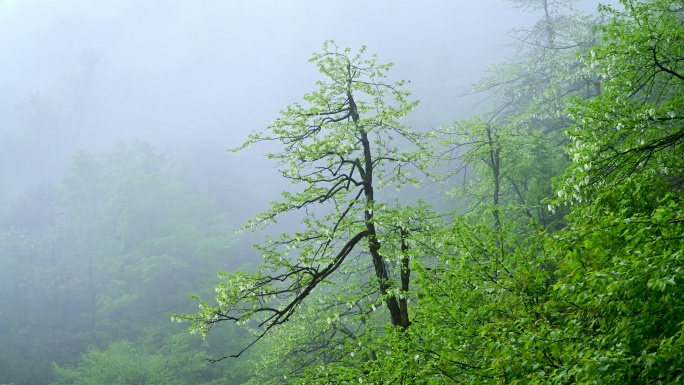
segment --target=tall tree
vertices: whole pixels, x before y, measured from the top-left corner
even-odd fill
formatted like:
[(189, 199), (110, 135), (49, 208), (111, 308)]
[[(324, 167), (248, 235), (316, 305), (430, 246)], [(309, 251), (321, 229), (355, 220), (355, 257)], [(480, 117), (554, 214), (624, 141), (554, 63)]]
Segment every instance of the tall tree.
[(97, 82), (100, 75), (102, 58), (98, 52), (91, 48), (83, 51), (77, 59), (77, 64), (68, 72), (64, 76), (64, 87), (71, 98), (71, 102), (74, 106), (75, 124), (76, 128), (74, 131), (79, 132), (82, 128), (84, 118), (97, 103), (98, 91), (98, 87)]
[[(390, 324), (400, 330), (406, 330), (411, 323), (408, 307), (412, 259), (416, 255), (414, 238), (423, 230), (421, 223), (432, 214), (423, 204), (406, 207), (392, 202), (392, 194), (383, 201), (384, 187), (400, 188), (417, 181), (409, 173), (426, 168), (428, 135), (412, 131), (400, 121), (417, 103), (409, 101), (404, 81), (390, 83), (384, 79), (392, 64), (378, 64), (375, 55), (367, 56), (364, 47), (354, 54), (350, 48), (340, 49), (332, 40), (324, 43), (322, 52), (313, 55), (311, 60), (325, 78), (317, 83), (317, 90), (304, 96), (304, 104), (294, 103), (281, 112), (281, 116), (263, 132), (254, 132), (239, 149), (264, 141), (277, 141), (283, 146), (283, 151), (266, 155), (278, 163), (283, 177), (291, 180), (297, 190), (283, 193), (283, 201), (272, 203), (270, 210), (258, 215), (246, 228), (261, 229), (283, 215), (295, 211), (302, 213), (302, 230), (268, 239), (257, 247), (265, 260), (255, 273), (238, 272), (223, 275), (225, 282), (216, 287), (215, 305), (200, 299), (200, 313), (174, 316), (194, 322), (190, 330), (204, 334), (213, 326), (224, 321), (251, 322), (258, 327), (255, 343), (273, 328), (293, 319), (315, 292), (328, 294), (319, 298), (329, 305), (321, 309), (320, 316), (333, 322), (343, 314), (338, 306), (362, 308), (362, 313), (383, 303)], [(348, 281), (347, 273), (354, 270), (363, 276)], [(244, 350), (232, 355), (238, 357)]]

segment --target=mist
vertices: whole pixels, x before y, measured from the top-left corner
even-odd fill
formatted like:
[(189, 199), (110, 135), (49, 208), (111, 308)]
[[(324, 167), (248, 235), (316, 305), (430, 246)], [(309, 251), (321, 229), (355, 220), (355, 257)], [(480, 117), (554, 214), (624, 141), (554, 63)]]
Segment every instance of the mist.
[[(396, 62), (393, 77), (410, 80), (413, 97), (423, 102), (414, 115), (421, 116), (419, 125), (427, 127), (449, 123), (472, 107), (458, 99), (479, 76), (487, 64), (500, 60), (506, 55), (506, 31), (530, 18), (496, 1), (462, 4), (439, 1), (418, 4), (411, 2), (352, 2), (337, 6), (309, 0), (294, 3), (257, 1), (244, 4), (229, 2), (95, 2), (3, 1), (0, 13), (0, 45), (4, 58), (0, 86), (2, 101), (3, 162), (2, 187), (14, 196), (44, 176), (62, 174), (68, 166), (68, 158), (76, 149), (108, 149), (119, 139), (140, 139), (159, 147), (183, 149), (208, 141), (226, 148), (238, 146), (250, 131), (262, 129), (273, 121), (280, 110), (312, 89), (318, 73), (307, 61), (311, 53), (318, 50), (324, 39), (335, 39), (341, 46), (358, 47), (365, 44), (384, 61)], [(33, 158), (30, 153), (40, 153), (40, 137), (53, 155)], [(29, 147), (7, 157), (19, 145)], [(17, 164), (30, 167), (21, 172)], [(244, 155), (257, 158), (259, 154)]]
[[(252, 131), (260, 131), (275, 121), (281, 111), (315, 89), (321, 74), (308, 61), (327, 39), (355, 50), (364, 45), (383, 63), (394, 62), (390, 78), (409, 80), (407, 88), (421, 104), (404, 119), (416, 132), (447, 126), (478, 111), (485, 95), (469, 93), (471, 85), (483, 77), (490, 65), (503, 62), (513, 53), (510, 30), (532, 26), (543, 16), (538, 12), (527, 13), (504, 1), (320, 1), (176, 1), (0, 0), (0, 207), (2, 255), (0, 318), (6, 345), (0, 349), (0, 383), (26, 384), (52, 380), (64, 368), (75, 366), (87, 351), (95, 361), (107, 347), (129, 353), (138, 349), (131, 341), (146, 341), (162, 350), (174, 341), (177, 351), (198, 356), (195, 369), (209, 379), (223, 376), (221, 367), (206, 368), (203, 359), (221, 353), (222, 344), (236, 344), (249, 336), (230, 329), (206, 345), (186, 335), (183, 328), (166, 330), (166, 313), (184, 311), (195, 304), (186, 297), (191, 293), (210, 294), (218, 271), (253, 270), (262, 258), (250, 245), (261, 240), (260, 234), (235, 235), (234, 231), (278, 197), (288, 184), (264, 154), (275, 149), (271, 143), (254, 145), (234, 154), (228, 150), (240, 146)], [(584, 12), (595, 13), (597, 2), (583, 0), (577, 7)], [(297, 218), (285, 219), (284, 228), (298, 226)], [(32, 359), (41, 346), (46, 350)], [(50, 312), (41, 319), (41, 308)]]

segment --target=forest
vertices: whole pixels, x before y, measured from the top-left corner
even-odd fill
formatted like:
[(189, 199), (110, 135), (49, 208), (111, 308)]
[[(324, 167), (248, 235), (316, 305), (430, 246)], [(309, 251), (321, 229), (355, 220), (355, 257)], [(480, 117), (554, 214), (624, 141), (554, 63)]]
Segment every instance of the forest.
[[(145, 140), (120, 140), (112, 148), (75, 151), (64, 177), (42, 182), (2, 205), (0, 222), (0, 384), (94, 385), (99, 384), (667, 384), (684, 383), (684, 1), (678, 0), (629, 0), (599, 5), (595, 13), (580, 12), (563, 0), (510, 0), (512, 5), (536, 21), (509, 32), (511, 56), (489, 68), (467, 93), (482, 102), (466, 116), (450, 116), (451, 123), (429, 128), (419, 123), (429, 109), (412, 97), (412, 83), (393, 74), (396, 66), (369, 46), (347, 47), (343, 41), (321, 39), (320, 49), (300, 63), (317, 71), (304, 96), (284, 103), (274, 121), (223, 147), (218, 158), (199, 149), (185, 154), (157, 148)], [(18, 105), (24, 123), (47, 143), (60, 141), (45, 134), (58, 119), (45, 112), (41, 95), (35, 94)], [(219, 170), (224, 158), (257, 151), (261, 159), (222, 176)], [(87, 117), (89, 93), (82, 93), (71, 118), (76, 126)], [(248, 175), (265, 157), (275, 178)], [(86, 70), (96, 56), (85, 53)], [(5, 139), (3, 152), (14, 146)]]

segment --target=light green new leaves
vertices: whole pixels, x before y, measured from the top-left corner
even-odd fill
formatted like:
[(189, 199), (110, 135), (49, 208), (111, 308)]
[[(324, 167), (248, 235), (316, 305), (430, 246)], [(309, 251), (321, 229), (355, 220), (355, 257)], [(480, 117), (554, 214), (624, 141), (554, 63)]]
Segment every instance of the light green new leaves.
[[(409, 101), (410, 93), (403, 88), (407, 82), (388, 82), (385, 77), (392, 64), (378, 64), (376, 56), (367, 55), (363, 46), (358, 52), (339, 48), (332, 40), (323, 44), (322, 52), (313, 55), (310, 61), (318, 67), (323, 79), (317, 82), (317, 89), (281, 111), (280, 117), (262, 132), (252, 132), (245, 143), (231, 151), (236, 151), (262, 141), (277, 141), (282, 151), (266, 154), (279, 165), (282, 176), (290, 180), (294, 188), (282, 193), (282, 200), (271, 204), (270, 209), (258, 215), (243, 228), (255, 231), (275, 222), (279, 216), (294, 211), (302, 212), (301, 226), (277, 237), (269, 237), (256, 247), (264, 261), (254, 273), (232, 273), (221, 276), (224, 282), (217, 286), (214, 305), (199, 299), (200, 313), (173, 316), (194, 322), (191, 330), (203, 335), (214, 325), (224, 320), (255, 326), (255, 342), (276, 326), (305, 321), (307, 312), (316, 309), (332, 320), (342, 317), (354, 326), (355, 333), (344, 333), (338, 340), (363, 334), (357, 329), (367, 321), (340, 309), (350, 304), (352, 309), (388, 308), (392, 324), (408, 326), (408, 287), (412, 260), (421, 256), (419, 241), (429, 229), (428, 223), (434, 216), (425, 204), (405, 207), (383, 198), (383, 187), (399, 188), (419, 182), (412, 173), (424, 172), (428, 166), (431, 134), (414, 132), (401, 121), (418, 102)], [(325, 306), (314, 306), (310, 303), (314, 298), (324, 302)], [(290, 349), (297, 350), (292, 345), (282, 344)]]
[(595, 198), (597, 191), (608, 185), (627, 183), (635, 173), (651, 175), (654, 180), (668, 180), (672, 183), (679, 178), (683, 166), (681, 153), (684, 140), (684, 131), (681, 124), (684, 105), (684, 29), (682, 23), (683, 11), (679, 2), (665, 0), (624, 2), (625, 13), (609, 7), (603, 7), (614, 19), (602, 29), (607, 43), (594, 48), (583, 58), (587, 71), (598, 72), (602, 81), (602, 94), (593, 100), (576, 101), (570, 112), (579, 122), (567, 131), (572, 141), (569, 150), (573, 164), (559, 194), (560, 198), (577, 202)]

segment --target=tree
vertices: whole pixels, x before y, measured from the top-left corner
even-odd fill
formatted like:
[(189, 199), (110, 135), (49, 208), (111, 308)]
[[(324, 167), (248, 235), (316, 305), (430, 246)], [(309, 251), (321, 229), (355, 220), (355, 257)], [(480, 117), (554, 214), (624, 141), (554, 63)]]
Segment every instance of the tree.
[(603, 30), (606, 42), (594, 48), (584, 59), (587, 71), (597, 71), (602, 81), (601, 96), (585, 102), (577, 101), (569, 112), (579, 122), (567, 132), (572, 142), (569, 151), (574, 161), (559, 194), (578, 202), (594, 199), (597, 191), (608, 191), (607, 186), (622, 186), (630, 184), (634, 175), (644, 178), (651, 174), (651, 182), (666, 181), (672, 190), (681, 190), (684, 180), (681, 176), (682, 166), (680, 155), (684, 141), (684, 129), (681, 124), (684, 101), (684, 47), (681, 43), (684, 32), (682, 26), (682, 6), (677, 1), (645, 1), (622, 2), (626, 10), (622, 12), (607, 6), (602, 9), (614, 18)]
[[(472, 119), (466, 133), (476, 133), (466, 154), (483, 165), (476, 169), (474, 184), (486, 191), (494, 215), (468, 220), (467, 216), (453, 225), (451, 242), (455, 247), (443, 256), (444, 265), (419, 275), (421, 305), (414, 314), (416, 326), (409, 330), (425, 340), (425, 364), (436, 383), (458, 380), (469, 383), (637, 383), (660, 384), (681, 382), (684, 376), (681, 365), (684, 355), (682, 285), (683, 214), (681, 113), (682, 109), (682, 3), (673, 0), (623, 1), (624, 11), (609, 7), (601, 8), (612, 20), (595, 31), (604, 40), (592, 47), (584, 46), (572, 60), (542, 67), (540, 81), (522, 81), (523, 88), (507, 87), (526, 77), (515, 77), (503, 86), (505, 103), (492, 120)], [(557, 186), (559, 198), (549, 209), (566, 209), (565, 226), (545, 226), (546, 232), (521, 231), (516, 205), (505, 211), (504, 202), (515, 202), (517, 192), (510, 177), (528, 176), (549, 180), (554, 176), (533, 171), (522, 175), (518, 170), (541, 160), (511, 162), (514, 155), (526, 160), (528, 153), (517, 150), (528, 129), (544, 128), (544, 134), (563, 128), (568, 136), (552, 135), (568, 143), (569, 163)], [(558, 57), (559, 38), (569, 34), (545, 31), (553, 40), (546, 58)], [(509, 194), (496, 181), (510, 183)], [(548, 110), (540, 101), (551, 102)]]
[[(79, 292), (91, 297), (81, 301), (81, 305), (89, 305), (83, 312), (89, 314), (91, 322), (107, 330), (118, 338), (131, 338), (136, 336), (136, 325), (147, 325), (159, 321), (159, 316), (170, 310), (183, 307), (182, 293), (191, 283), (196, 284), (214, 274), (215, 269), (226, 264), (220, 258), (232, 245), (234, 238), (227, 235), (226, 215), (215, 210), (213, 206), (184, 179), (182, 168), (166, 153), (154, 150), (146, 143), (134, 141), (130, 143), (122, 142), (110, 153), (80, 153), (74, 159), (73, 174), (64, 181), (63, 197), (66, 204), (66, 221), (70, 228), (69, 232), (71, 249), (68, 256), (80, 284), (84, 286)], [(120, 334), (115, 334), (114, 324), (118, 324)]]
[[(501, 275), (494, 286), (485, 286), (485, 299), (468, 302), (461, 301), (453, 321), (463, 323), (470, 319), (485, 319), (485, 327), (475, 328), (469, 335), (481, 337), (481, 344), (458, 344), (459, 339), (451, 337), (452, 345), (462, 347), (445, 353), (446, 357), (482, 357), (471, 361), (454, 361), (472, 366), (448, 365), (479, 376), (471, 382), (542, 383), (633, 383), (660, 384), (681, 382), (684, 376), (681, 364), (684, 357), (682, 271), (683, 228), (682, 155), (682, 137), (679, 116), (682, 108), (680, 68), (682, 55), (682, 2), (656, 0), (652, 1), (623, 1), (624, 11), (603, 7), (612, 20), (598, 29), (604, 40), (581, 56), (579, 73), (596, 84), (600, 92), (573, 97), (565, 107), (574, 123), (566, 128), (571, 163), (560, 180), (556, 207), (568, 207), (567, 225), (558, 231), (523, 238), (530, 248), (508, 248), (515, 271)], [(556, 265), (550, 275), (542, 269), (528, 269), (524, 263), (544, 263), (543, 256)], [(459, 283), (472, 281), (471, 277), (454, 277), (434, 287), (454, 288)], [(493, 294), (508, 301), (492, 300)], [(475, 294), (483, 284), (474, 284)], [(468, 333), (454, 333), (458, 338)], [(461, 250), (474, 251), (461, 245)]]
[[(302, 230), (272, 238), (257, 247), (265, 260), (255, 273), (238, 272), (221, 275), (225, 281), (216, 288), (215, 305), (200, 299), (200, 313), (173, 316), (194, 322), (190, 329), (203, 335), (213, 326), (225, 321), (249, 323), (258, 327), (256, 336), (248, 348), (272, 329), (294, 318), (314, 293), (326, 293), (320, 299), (326, 304), (318, 315), (332, 323), (345, 315), (343, 308), (358, 308), (361, 323), (365, 314), (383, 302), (390, 325), (403, 331), (411, 324), (409, 313), (409, 299), (412, 259), (417, 256), (414, 239), (425, 229), (422, 225), (431, 215), (429, 208), (420, 203), (415, 206), (403, 206), (380, 198), (388, 186), (398, 189), (418, 181), (410, 175), (412, 169), (424, 170), (427, 165), (429, 134), (412, 131), (400, 121), (417, 103), (408, 100), (409, 92), (404, 89), (405, 81), (390, 83), (384, 79), (392, 64), (378, 64), (375, 54), (366, 58), (364, 46), (355, 54), (350, 48), (340, 49), (332, 40), (324, 43), (322, 52), (313, 55), (311, 60), (326, 79), (317, 82), (318, 90), (304, 96), (304, 104), (294, 103), (281, 112), (281, 116), (263, 132), (253, 132), (245, 143), (234, 151), (264, 141), (277, 141), (283, 146), (283, 151), (268, 154), (280, 167), (280, 173), (298, 189), (294, 192), (283, 192), (283, 201), (272, 203), (271, 208), (260, 214), (244, 227), (255, 230), (276, 222), (276, 218), (293, 211), (302, 212)], [(344, 272), (354, 271), (352, 278), (345, 277)], [(231, 356), (242, 355), (243, 350)]]
[(101, 71), (102, 61), (102, 57), (98, 52), (91, 48), (82, 51), (77, 60), (77, 64), (64, 75), (64, 85), (67, 92), (71, 98), (73, 103), (75, 112), (76, 127), (75, 131), (79, 132), (82, 128), (84, 118), (97, 103), (97, 98), (99, 93), (97, 81)]
[(543, 10), (543, 16), (532, 28), (513, 31), (515, 54), (511, 60), (491, 67), (489, 76), (474, 85), (473, 91), (487, 96), (487, 107), (478, 116), (457, 121), (453, 127), (443, 130), (444, 158), (452, 159), (459, 166), (449, 171), (449, 176), (467, 172), (468, 182), (454, 193), (469, 200), (471, 210), (491, 212), (492, 223), (500, 229), (502, 222), (514, 222), (523, 230), (531, 220), (550, 230), (559, 229), (562, 223), (562, 209), (555, 213), (547, 209), (548, 201), (555, 196), (552, 180), (562, 174), (570, 161), (562, 149), (568, 141), (563, 130), (573, 124), (565, 111), (572, 98), (587, 98), (597, 95), (599, 91), (597, 76), (585, 70), (579, 56), (587, 51), (598, 41), (599, 35), (593, 30), (599, 21), (594, 17), (574, 12), (571, 7), (566, 14), (567, 3), (547, 0), (510, 0), (514, 6), (527, 10)]

